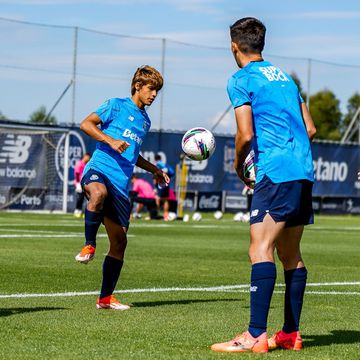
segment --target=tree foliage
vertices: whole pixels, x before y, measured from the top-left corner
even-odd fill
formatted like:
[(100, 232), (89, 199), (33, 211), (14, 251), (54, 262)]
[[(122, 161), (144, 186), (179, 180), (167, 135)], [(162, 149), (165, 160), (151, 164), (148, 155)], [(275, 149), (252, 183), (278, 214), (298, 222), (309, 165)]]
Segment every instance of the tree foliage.
[(5, 120), (8, 118), (4, 115), (3, 114), (0, 110), (0, 120)]
[(57, 123), (57, 120), (55, 116), (51, 115), (52, 116), (47, 116), (46, 106), (40, 106), (38, 109), (33, 112), (30, 116), (30, 122), (33, 123), (40, 124), (53, 125)]
[(326, 89), (321, 91), (320, 91), (310, 97), (310, 111), (317, 130), (316, 139), (340, 140), (341, 136), (342, 114), (340, 110), (340, 102), (332, 91)]
[[(356, 112), (360, 107), (360, 93), (356, 92), (348, 99), (347, 110), (347, 112), (344, 117), (341, 131), (343, 136), (346, 131)], [(357, 139), (357, 135), (355, 132), (352, 139), (349, 140), (356, 141)]]

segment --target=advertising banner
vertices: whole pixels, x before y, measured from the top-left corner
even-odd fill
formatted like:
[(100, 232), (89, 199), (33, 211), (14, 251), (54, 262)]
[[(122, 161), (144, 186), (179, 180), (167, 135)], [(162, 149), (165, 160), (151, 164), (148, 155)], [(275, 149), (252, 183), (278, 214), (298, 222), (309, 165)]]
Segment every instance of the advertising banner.
[[(24, 192), (12, 206), (16, 208), (61, 208), (63, 183), (65, 132), (39, 131), (27, 131), (23, 128), (20, 130), (7, 129), (0, 133), (0, 206), (12, 201), (13, 197), (24, 189), (34, 189), (34, 193)], [(226, 209), (241, 210), (245, 209), (245, 198), (241, 194), (244, 186), (237, 176), (233, 167), (235, 156), (234, 138), (230, 136), (216, 136), (216, 150), (211, 158), (203, 161), (185, 160), (189, 168), (187, 190), (191, 193), (186, 200), (186, 208), (211, 211), (221, 209), (223, 192), (232, 193), (223, 200)], [(316, 210), (331, 212), (334, 208), (345, 208), (353, 213), (357, 211), (357, 199), (360, 195), (360, 182), (357, 178), (357, 173), (360, 169), (360, 146), (316, 142), (312, 144), (315, 179), (314, 190), (314, 203)], [(180, 162), (182, 133), (164, 132), (149, 132), (141, 148), (141, 155), (150, 162), (155, 163), (155, 155), (160, 154), (163, 161), (175, 168)], [(86, 151), (92, 153), (95, 149), (96, 143), (77, 128), (69, 128), (70, 139), (69, 152), (69, 211), (74, 207), (74, 169), (76, 161), (80, 159)], [(136, 166), (134, 172), (152, 182), (152, 176)], [(175, 190), (175, 175), (171, 181), (171, 187)], [(346, 204), (341, 203), (340, 197), (345, 198)], [(320, 204), (321, 197), (329, 198)], [(39, 200), (34, 199), (41, 193)], [(353, 202), (350, 210), (349, 201)]]

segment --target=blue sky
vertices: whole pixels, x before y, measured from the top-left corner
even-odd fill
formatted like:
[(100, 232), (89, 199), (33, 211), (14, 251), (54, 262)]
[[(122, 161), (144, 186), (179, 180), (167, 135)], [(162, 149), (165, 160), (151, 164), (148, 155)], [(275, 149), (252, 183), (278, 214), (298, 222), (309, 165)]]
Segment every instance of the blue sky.
[[(310, 93), (329, 87), (341, 101), (341, 109), (345, 112), (347, 99), (356, 91), (360, 91), (360, 1), (260, 0), (245, 1), (239, 0), (155, 0), (151, 1), (109, 0), (0, 0), (0, 17), (25, 21), (66, 26), (74, 26), (117, 34), (125, 34), (153, 38), (161, 38), (198, 45), (194, 46), (183, 45), (170, 41), (166, 43), (165, 64), (165, 84), (163, 98), (162, 121), (160, 125), (160, 99), (149, 111), (155, 128), (160, 127), (181, 130), (200, 125), (211, 128), (229, 104), (226, 93), (226, 80), (237, 69), (230, 53), (228, 27), (240, 17), (253, 16), (263, 21), (267, 27), (267, 39), (264, 54), (268, 59), (288, 72), (296, 72), (307, 90), (308, 58), (334, 63), (353, 65), (353, 67), (342, 67), (315, 61), (311, 63)], [(0, 20), (0, 79), (2, 95), (0, 99), (0, 111), (11, 119), (26, 120), (31, 112), (41, 105), (51, 108), (72, 77), (73, 29), (52, 29), (22, 25)], [(128, 84), (137, 66), (146, 63), (161, 68), (161, 40), (138, 40), (99, 35), (81, 31), (78, 40), (78, 73), (76, 92), (75, 123), (79, 122), (109, 96), (123, 97), (128, 95)], [(69, 91), (54, 111), (55, 116), (62, 122), (69, 122), (71, 118), (71, 91)], [(234, 132), (233, 116), (230, 112), (216, 130), (220, 132)]]

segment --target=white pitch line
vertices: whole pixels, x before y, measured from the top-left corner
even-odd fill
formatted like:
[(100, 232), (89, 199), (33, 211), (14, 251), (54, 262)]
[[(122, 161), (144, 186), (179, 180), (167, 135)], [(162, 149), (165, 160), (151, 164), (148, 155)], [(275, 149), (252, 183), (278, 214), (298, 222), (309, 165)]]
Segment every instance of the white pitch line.
[[(51, 233), (52, 232), (45, 234), (46, 233), (42, 233), (22, 234), (0, 234), (0, 238), (32, 238), (36, 237), (45, 238), (66, 238), (79, 237), (83, 237), (85, 233)], [(98, 234), (97, 237), (102, 238), (104, 238), (108, 236), (105, 234)], [(127, 237), (134, 237), (137, 235), (131, 234), (127, 234)]]
[[(132, 289), (118, 290), (113, 293), (149, 293), (172, 292), (237, 292), (248, 293), (249, 284), (241, 284), (239, 285), (228, 285), (212, 287), (188, 287), (154, 288)], [(0, 298), (24, 298), (47, 297), (71, 297), (76, 296), (97, 295), (99, 291), (90, 291), (86, 292), (75, 292), (53, 293), (45, 293), (31, 294), (27, 293), (23, 294), (4, 294), (0, 295)], [(349, 292), (331, 291), (326, 292), (324, 291), (306, 291), (306, 294), (327, 295), (360, 295), (360, 292), (353, 291)], [(314, 286), (333, 285), (335, 286), (340, 285), (360, 285), (360, 282), (344, 283), (337, 283), (313, 283), (310, 285)], [(275, 293), (285, 293), (282, 291), (275, 291)], [(285, 284), (278, 284), (279, 288)]]

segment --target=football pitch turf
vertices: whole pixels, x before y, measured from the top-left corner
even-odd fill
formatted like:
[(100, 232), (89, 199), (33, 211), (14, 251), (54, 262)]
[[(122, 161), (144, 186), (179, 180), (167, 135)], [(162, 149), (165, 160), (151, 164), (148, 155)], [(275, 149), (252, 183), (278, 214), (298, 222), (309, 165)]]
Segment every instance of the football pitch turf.
[[(249, 224), (233, 222), (230, 215), (217, 222), (210, 213), (200, 222), (133, 221), (130, 228), (126, 259), (117, 288), (117, 296), (122, 302), (134, 304), (129, 311), (96, 310), (95, 305), (101, 281), (102, 260), (107, 249), (107, 237), (101, 228), (95, 260), (85, 266), (75, 262), (74, 257), (83, 244), (83, 221), (68, 215), (16, 213), (0, 213), (0, 359), (216, 359), (254, 358), (311, 359), (360, 359), (360, 217), (316, 217), (316, 224), (306, 228), (302, 243), (302, 252), (309, 272), (301, 325), (304, 347), (303, 351), (275, 350), (264, 355), (212, 353), (208, 348), (212, 343), (225, 341), (247, 328), (249, 316), (249, 297), (248, 290), (250, 267), (247, 256)], [(269, 316), (268, 335), (281, 328), (283, 317), (283, 273), (278, 263), (278, 276)]]

